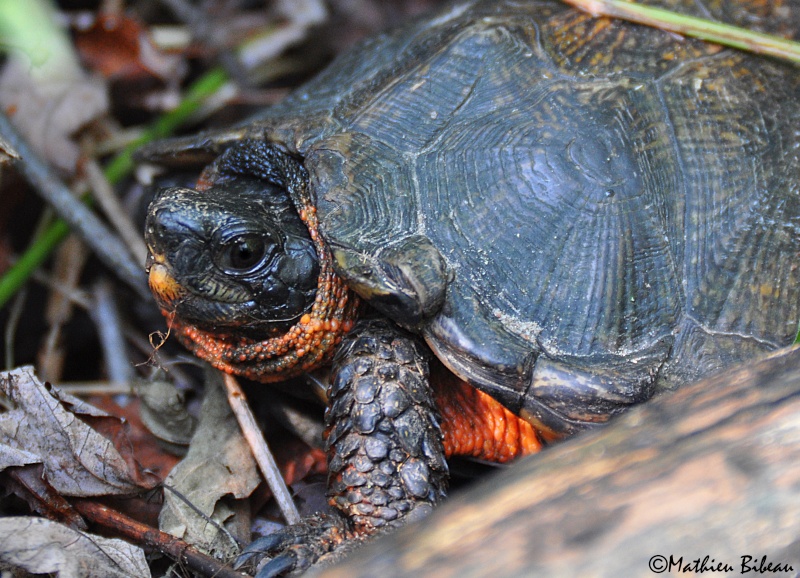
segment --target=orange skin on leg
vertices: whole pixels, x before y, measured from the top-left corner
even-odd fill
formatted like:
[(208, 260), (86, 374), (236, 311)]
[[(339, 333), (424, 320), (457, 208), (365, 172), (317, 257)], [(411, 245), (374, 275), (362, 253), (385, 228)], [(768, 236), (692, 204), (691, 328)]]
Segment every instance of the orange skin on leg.
[(447, 456), (465, 456), (492, 462), (504, 463), (521, 456), (536, 453), (542, 449), (544, 444), (531, 424), (510, 411), (493, 398), (460, 379), (435, 361), (432, 365), (431, 379), (437, 405), (442, 417), (441, 427), (444, 438), (444, 448)]

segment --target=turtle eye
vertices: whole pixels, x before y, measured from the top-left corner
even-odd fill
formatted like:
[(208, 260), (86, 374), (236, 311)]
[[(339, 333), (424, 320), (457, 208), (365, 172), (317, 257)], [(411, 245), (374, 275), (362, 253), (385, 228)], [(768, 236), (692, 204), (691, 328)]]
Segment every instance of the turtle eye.
[(217, 263), (224, 271), (231, 273), (244, 273), (251, 272), (264, 262), (268, 253), (268, 246), (263, 237), (256, 235), (243, 235), (235, 238), (225, 244), (222, 248), (218, 256)]

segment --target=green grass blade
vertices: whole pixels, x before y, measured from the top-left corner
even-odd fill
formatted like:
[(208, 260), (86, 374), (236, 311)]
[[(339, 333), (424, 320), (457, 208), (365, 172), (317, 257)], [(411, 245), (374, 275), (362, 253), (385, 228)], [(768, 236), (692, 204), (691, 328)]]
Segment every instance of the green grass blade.
[(609, 16), (634, 22), (751, 52), (776, 57), (796, 63), (800, 63), (800, 43), (772, 35), (752, 31), (735, 26), (700, 18), (676, 13), (672, 11), (634, 3), (624, 0), (564, 0), (570, 4), (595, 16)]

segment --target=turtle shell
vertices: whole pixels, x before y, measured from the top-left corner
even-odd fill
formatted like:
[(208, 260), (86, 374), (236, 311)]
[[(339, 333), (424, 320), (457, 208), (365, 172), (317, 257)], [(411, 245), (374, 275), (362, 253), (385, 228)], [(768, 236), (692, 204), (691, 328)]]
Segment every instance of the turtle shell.
[[(618, 409), (650, 397), (657, 387), (672, 387), (793, 341), (800, 317), (800, 131), (800, 75), (795, 67), (644, 27), (589, 16), (554, 2), (459, 2), (441, 13), (368, 41), (335, 62), (328, 70), (246, 127), (194, 141), (185, 149), (219, 150), (239, 138), (268, 139), (301, 158), (309, 174), (321, 232), (333, 254), (337, 270), (359, 294), (398, 323), (419, 331), (447, 366), (515, 411), (547, 428), (566, 431), (583, 422), (601, 421)], [(780, 4), (719, 2), (710, 5), (676, 0), (670, 8), (794, 37), (800, 24), (800, 7)]]

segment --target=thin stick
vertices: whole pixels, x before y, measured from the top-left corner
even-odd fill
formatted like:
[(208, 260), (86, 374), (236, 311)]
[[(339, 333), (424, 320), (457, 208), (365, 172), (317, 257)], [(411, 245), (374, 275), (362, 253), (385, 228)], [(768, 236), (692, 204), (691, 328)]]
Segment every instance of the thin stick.
[(287, 523), (296, 524), (300, 522), (301, 518), (265, 440), (248, 405), (244, 394), (233, 375), (224, 374), (224, 381), (230, 405), (250, 446), (254, 456), (270, 488)]
[(127, 248), (111, 230), (93, 213), (85, 205), (75, 198), (70, 190), (61, 180), (56, 173), (27, 143), (19, 134), (4, 114), (0, 113), (0, 133), (20, 155), (20, 160), (15, 163), (20, 172), (31, 185), (80, 236), (84, 241), (104, 263), (143, 298), (148, 299), (149, 293), (145, 284), (141, 265), (135, 262)]
[(163, 553), (203, 576), (219, 578), (249, 578), (245, 574), (234, 570), (211, 557), (200, 552), (184, 541), (135, 520), (111, 508), (90, 500), (77, 499), (72, 502), (73, 506), (79, 513), (93, 522), (122, 536), (136, 544), (145, 546)]
[(752, 31), (735, 26), (720, 23), (697, 17), (679, 14), (668, 10), (636, 4), (625, 0), (564, 0), (568, 3), (595, 16), (608, 16), (618, 18), (693, 37), (755, 53), (772, 56), (800, 64), (800, 43), (771, 35)]
[(94, 198), (127, 247), (137, 263), (143, 264), (147, 257), (147, 250), (140, 230), (134, 225), (133, 221), (122, 205), (111, 184), (103, 173), (102, 169), (94, 158), (89, 158), (85, 164), (85, 170)]
[(95, 324), (99, 336), (105, 364), (106, 372), (111, 382), (122, 383), (129, 382), (136, 376), (128, 355), (122, 325), (120, 314), (110, 282), (106, 279), (98, 282), (94, 287), (94, 307), (90, 310), (90, 315)]

